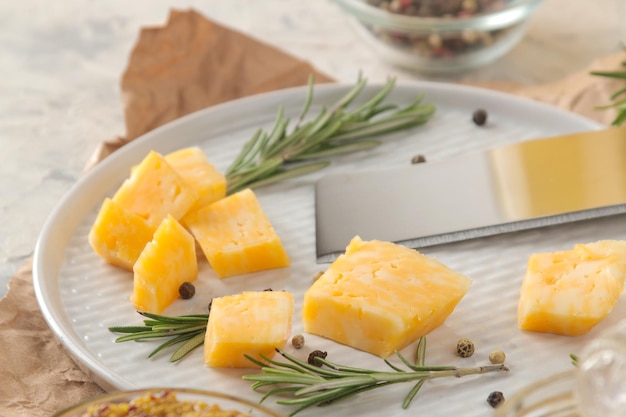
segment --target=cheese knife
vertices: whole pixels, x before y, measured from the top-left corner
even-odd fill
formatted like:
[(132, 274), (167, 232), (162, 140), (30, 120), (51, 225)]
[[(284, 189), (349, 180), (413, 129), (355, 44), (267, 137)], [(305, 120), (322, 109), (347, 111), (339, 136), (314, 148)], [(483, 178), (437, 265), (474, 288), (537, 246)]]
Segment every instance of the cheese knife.
[(350, 240), (357, 235), (366, 240), (375, 239), (395, 242), (415, 249), (419, 248), (535, 228), (626, 213), (626, 127), (614, 127), (600, 130), (531, 140), (450, 158), (395, 168), (372, 171), (331, 174), (320, 179), (315, 186), (316, 255), (318, 263), (330, 262), (343, 252)]

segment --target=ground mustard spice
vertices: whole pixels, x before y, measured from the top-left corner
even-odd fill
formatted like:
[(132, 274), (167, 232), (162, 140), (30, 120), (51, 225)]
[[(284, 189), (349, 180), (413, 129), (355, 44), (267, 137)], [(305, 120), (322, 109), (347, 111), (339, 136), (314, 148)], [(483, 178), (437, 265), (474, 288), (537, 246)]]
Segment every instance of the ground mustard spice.
[(83, 417), (168, 417), (172, 416), (181, 417), (249, 417), (249, 415), (238, 411), (224, 410), (217, 405), (212, 405), (199, 401), (183, 401), (178, 399), (175, 393), (167, 391), (161, 391), (147, 394), (125, 403), (104, 403), (91, 407)]

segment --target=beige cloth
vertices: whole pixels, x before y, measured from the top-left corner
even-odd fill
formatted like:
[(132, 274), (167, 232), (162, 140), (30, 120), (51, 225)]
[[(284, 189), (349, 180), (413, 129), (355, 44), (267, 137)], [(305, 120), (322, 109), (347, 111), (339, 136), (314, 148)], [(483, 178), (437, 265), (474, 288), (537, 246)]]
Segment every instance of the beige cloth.
[[(314, 73), (318, 82), (332, 81), (329, 77), (316, 71), (313, 67), (278, 50), (206, 19), (194, 11), (173, 11), (166, 26), (142, 30), (121, 82), (127, 130), (126, 136), (103, 142), (88, 165), (95, 163), (137, 136), (178, 117), (211, 105), (256, 93), (305, 84), (310, 73)], [(0, 416), (44, 416), (77, 402), (103, 392), (69, 357), (46, 324), (39, 310), (33, 291), (31, 266), (30, 261), (11, 279), (6, 297), (0, 301), (0, 359)], [(594, 62), (589, 68), (562, 81), (548, 85), (528, 87), (497, 83), (482, 83), (483, 87), (495, 88), (548, 103), (577, 112), (606, 124), (613, 119), (614, 111), (597, 112), (593, 107), (606, 102), (611, 93), (620, 87), (620, 82), (588, 76), (588, 70), (618, 70), (625, 54), (620, 53)]]

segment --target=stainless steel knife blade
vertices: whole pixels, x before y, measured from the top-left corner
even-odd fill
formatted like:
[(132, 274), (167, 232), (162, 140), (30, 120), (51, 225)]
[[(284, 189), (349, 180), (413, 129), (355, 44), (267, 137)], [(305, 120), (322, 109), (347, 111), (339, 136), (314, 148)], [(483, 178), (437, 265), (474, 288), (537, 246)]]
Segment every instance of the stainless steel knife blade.
[(614, 127), (602, 130), (531, 140), (456, 157), (398, 168), (327, 175), (318, 181), (315, 188), (316, 246), (318, 263), (330, 262), (343, 252), (350, 240), (357, 235), (364, 239), (376, 239), (395, 242), (413, 248), (417, 248), (570, 222), (626, 213), (626, 127)]

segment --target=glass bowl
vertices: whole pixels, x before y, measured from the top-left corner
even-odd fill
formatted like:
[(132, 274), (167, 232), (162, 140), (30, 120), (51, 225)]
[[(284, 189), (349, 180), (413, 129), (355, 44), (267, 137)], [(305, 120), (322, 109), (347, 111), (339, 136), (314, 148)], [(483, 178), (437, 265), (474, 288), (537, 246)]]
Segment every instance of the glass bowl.
[[(103, 416), (108, 414), (88, 414), (89, 411), (112, 404), (119, 406), (137, 400), (142, 401), (152, 395), (157, 398), (163, 398), (164, 394), (174, 394), (177, 401), (201, 402), (211, 406), (216, 405), (222, 410), (233, 411), (227, 415), (234, 417), (244, 416), (257, 417), (283, 417), (285, 416), (255, 403), (229, 395), (215, 392), (194, 389), (172, 388), (150, 388), (115, 392), (98, 396), (70, 407), (57, 413), (52, 417), (83, 417), (92, 415)], [(209, 416), (215, 414), (185, 414), (179, 409), (174, 413), (178, 416)], [(140, 414), (147, 417), (170, 415), (174, 414), (158, 414)]]
[(509, 52), (520, 40), (524, 35), (529, 17), (540, 4), (542, 0), (334, 0), (340, 7), (352, 17), (358, 32), (371, 47), (390, 63), (422, 72), (435, 73), (453, 73), (481, 66), (493, 61)]
[(536, 381), (523, 388), (496, 408), (495, 417), (626, 417), (626, 318), (602, 332), (585, 346), (580, 356), (575, 359), (577, 366)]
[(573, 369), (561, 372), (539, 380), (521, 389), (496, 408), (494, 417), (545, 417), (549, 416), (562, 417), (580, 417), (580, 411), (578, 407), (574, 392), (575, 392), (576, 370)]

